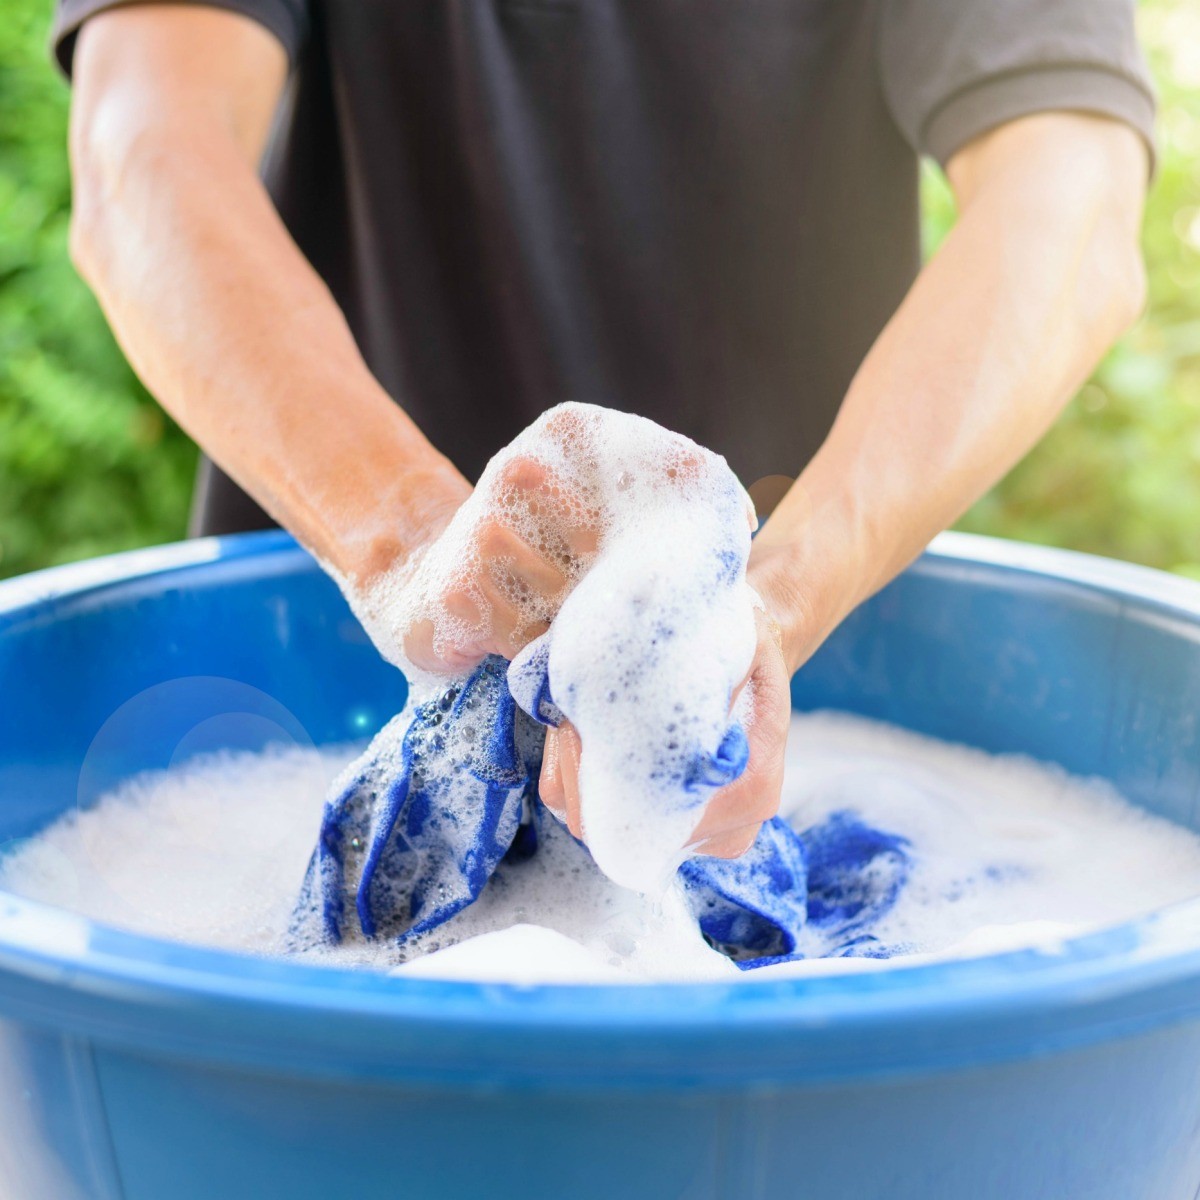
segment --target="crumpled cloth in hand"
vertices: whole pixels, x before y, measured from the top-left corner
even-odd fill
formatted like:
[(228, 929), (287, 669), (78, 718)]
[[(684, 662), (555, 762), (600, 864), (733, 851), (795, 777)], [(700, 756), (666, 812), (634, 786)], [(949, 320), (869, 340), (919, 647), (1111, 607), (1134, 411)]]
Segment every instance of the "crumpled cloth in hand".
[[(325, 809), (321, 830), (293, 917), (290, 940), (294, 949), (339, 943), (349, 937), (388, 938), (400, 948), (448, 921), (478, 897), (502, 860), (516, 861), (536, 853), (543, 808), (537, 794), (545, 727), (558, 716), (545, 681), (525, 661), (515, 687), (532, 714), (513, 700), (506, 660), (490, 656), (462, 684), (407, 710), (388, 725), (346, 773)], [(845, 955), (887, 957), (892, 951), (873, 936), (869, 928), (891, 908), (907, 879), (910, 862), (907, 839), (873, 829), (843, 811), (799, 835), (779, 817), (766, 823), (752, 848), (736, 861), (696, 856), (679, 867), (679, 880), (705, 939), (744, 970), (797, 958)], [(716, 755), (707, 755), (688, 772), (683, 787), (714, 789), (734, 780), (745, 768), (748, 752), (745, 736), (727, 737)]]

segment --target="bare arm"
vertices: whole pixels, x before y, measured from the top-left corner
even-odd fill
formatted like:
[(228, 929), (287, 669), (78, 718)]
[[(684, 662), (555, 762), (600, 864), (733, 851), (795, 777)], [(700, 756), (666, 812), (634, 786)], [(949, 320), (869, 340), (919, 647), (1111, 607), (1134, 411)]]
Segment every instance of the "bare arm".
[(290, 238), (255, 173), (286, 76), (285, 54), (272, 35), (248, 18), (210, 8), (136, 5), (92, 17), (81, 32), (76, 54), (71, 150), (75, 195), (71, 253), (96, 293), (128, 358), (155, 396), (210, 455), (282, 523), (350, 582), (384, 569), (440, 528), (469, 491), (469, 484), (430, 444), (372, 377), (331, 294)]
[[(470, 488), (373, 380), (333, 299), (285, 231), (254, 171), (286, 73), (282, 52), (270, 35), (246, 19), (215, 10), (146, 5), (115, 10), (88, 21), (77, 49), (71, 148), (76, 192), (73, 252), (131, 361), (155, 395), (224, 468), (355, 588), (390, 571), (443, 526)], [(711, 852), (737, 854), (778, 801), (787, 710), (787, 676), (853, 607), (894, 575), (1030, 447), (1141, 304), (1142, 282), (1136, 240), (1145, 173), (1144, 150), (1134, 134), (1113, 122), (1050, 114), (1013, 123), (962, 151), (950, 166), (962, 218), (875, 345), (855, 380), (831, 436), (754, 543), (751, 574), (782, 631), (782, 650), (765, 622), (752, 687), (756, 709), (750, 769), (698, 832)], [(498, 604), (479, 621), (484, 634), (469, 653), (512, 653), (532, 632)], [(548, 565), (507, 536), (504, 568), (542, 591)], [(384, 649), (403, 631), (371, 630)], [(549, 791), (571, 788), (569, 762)]]
[(791, 669), (801, 664), (849, 611), (891, 579), (1021, 458), (1039, 439), (1112, 342), (1133, 321), (1143, 304), (1144, 284), (1138, 237), (1146, 174), (1146, 150), (1136, 134), (1116, 121), (1054, 112), (1015, 121), (971, 143), (948, 164), (961, 215), (952, 231), (920, 276), (862, 364), (828, 439), (759, 534), (751, 557), (751, 574), (783, 630), (785, 656)]
[[(1136, 134), (1116, 122), (1079, 115), (1045, 114), (1013, 122), (969, 145), (948, 165), (961, 216), (865, 359), (826, 442), (754, 541), (749, 575), (769, 608), (749, 682), (755, 710), (748, 771), (714, 799), (695, 835), (705, 852), (735, 857), (751, 843), (762, 820), (778, 808), (790, 707), (787, 678), (854, 607), (884, 585), (1030, 449), (1143, 303), (1144, 281), (1137, 241), (1146, 174), (1145, 148)], [(570, 810), (578, 745), (553, 746), (560, 785), (549, 792)]]
[[(1142, 305), (1144, 286), (1137, 241), (1146, 172), (1145, 149), (1136, 134), (1115, 122), (1082, 116), (1048, 113), (1009, 124), (963, 149), (949, 165), (961, 217), (941, 249), (924, 270), (862, 364), (827, 440), (754, 541), (749, 576), (767, 604), (749, 682), (755, 719), (749, 725), (750, 757), (747, 773), (715, 796), (693, 836), (700, 852), (734, 858), (752, 844), (760, 823), (778, 809), (790, 712), (789, 676), (853, 608), (892, 578), (1031, 447)], [(579, 760), (583, 749), (574, 730), (565, 728), (549, 733), (540, 793), (580, 833)]]

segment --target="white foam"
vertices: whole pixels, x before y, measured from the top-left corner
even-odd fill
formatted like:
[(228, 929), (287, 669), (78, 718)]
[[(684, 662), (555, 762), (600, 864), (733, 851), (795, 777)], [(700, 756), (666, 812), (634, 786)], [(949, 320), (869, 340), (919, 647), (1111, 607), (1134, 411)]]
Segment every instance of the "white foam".
[(566, 936), (543, 926), (520, 923), (504, 929), (478, 935), (434, 953), (412, 960), (393, 969), (392, 974), (397, 976), (524, 984), (624, 983), (626, 974)]
[(261, 754), (239, 753), (200, 756), (172, 770), (135, 776), (90, 809), (70, 811), (44, 833), (21, 844), (0, 860), (0, 884), (25, 897), (76, 910), (100, 922), (155, 936), (268, 954), (278, 950), (319, 829), (321, 806), (329, 782), (350, 754), (347, 748), (316, 750), (293, 746), (268, 749)]
[[(584, 837), (603, 872), (628, 888), (658, 894), (666, 887), (713, 790), (679, 783), (699, 757), (716, 753), (730, 724), (729, 698), (750, 667), (755, 645), (755, 595), (744, 579), (754, 506), (722, 457), (644, 418), (590, 405), (563, 404), (547, 412), (490, 461), (475, 490), (440, 537), (413, 561), (359, 593), (346, 593), (378, 645), (414, 682), (409, 707), (440, 695), (448, 680), (419, 670), (406, 658), (404, 645), (428, 644), (461, 679), (497, 635), (488, 618), (491, 595), (498, 591), (518, 609), (517, 633), (527, 635), (554, 621), (541, 642), (548, 647), (551, 693), (582, 738), (579, 790)], [(505, 572), (510, 534), (536, 549), (563, 572), (564, 585), (550, 596), (533, 595)], [(594, 549), (580, 550), (580, 528), (594, 534)], [(467, 787), (460, 798), (448, 793), (447, 807), (471, 803)], [(407, 716), (391, 733), (397, 745)]]
[[(795, 717), (789, 742), (783, 813), (802, 828), (848, 806), (872, 824), (911, 839), (915, 858), (911, 878), (894, 910), (875, 930), (884, 942), (908, 944), (912, 954), (889, 960), (815, 960), (744, 973), (704, 944), (678, 893), (671, 889), (659, 904), (611, 883), (557, 823), (547, 821), (539, 854), (526, 863), (505, 865), (477, 902), (413, 950), (417, 960), (402, 966), (392, 945), (360, 943), (308, 954), (312, 962), (370, 967), (426, 976), (550, 983), (706, 979), (749, 982), (789, 975), (884, 969), (906, 963), (1058, 941), (1200, 895), (1200, 836), (1128, 805), (1109, 787), (1021, 757), (995, 757), (836, 713)], [(137, 932), (257, 954), (281, 954), (291, 909), (312, 850), (329, 781), (353, 752), (348, 748), (319, 752), (294, 748), (201, 758), (174, 770), (133, 779), (86, 812), (72, 813), (0, 860), (0, 887)]]

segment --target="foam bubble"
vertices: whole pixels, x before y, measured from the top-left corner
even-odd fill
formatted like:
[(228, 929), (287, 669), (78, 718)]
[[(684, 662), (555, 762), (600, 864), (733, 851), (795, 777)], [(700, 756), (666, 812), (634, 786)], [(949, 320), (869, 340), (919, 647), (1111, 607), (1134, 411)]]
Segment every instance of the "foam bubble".
[(393, 969), (391, 973), (398, 976), (534, 984), (623, 983), (626, 979), (625, 973), (567, 936), (540, 925), (519, 923), (504, 929), (478, 935), (434, 953), (413, 960)]
[[(401, 641), (426, 643), (449, 665), (473, 666), (488, 645), (511, 659), (517, 643), (496, 645), (490, 615), (493, 595), (505, 598), (517, 611), (515, 634), (522, 640), (554, 621), (546, 635), (553, 699), (581, 736), (580, 798), (584, 836), (601, 870), (626, 887), (657, 893), (665, 889), (713, 789), (694, 783), (695, 763), (715, 756), (730, 726), (730, 698), (754, 657), (756, 596), (745, 580), (754, 505), (722, 457), (644, 418), (590, 405), (564, 404), (547, 412), (490, 461), (473, 492), (438, 539), (410, 562), (351, 600), (368, 628), (413, 682), (410, 708), (434, 698), (447, 684), (407, 661)], [(508, 570), (520, 541), (560, 571), (561, 587), (549, 593), (537, 592)]]
[[(1041, 944), (1126, 920), (1200, 894), (1200, 836), (1127, 804), (1112, 788), (1021, 757), (990, 755), (844, 715), (818, 714), (793, 718), (781, 812), (800, 828), (849, 806), (866, 821), (910, 838), (915, 856), (910, 881), (894, 908), (873, 931), (887, 944), (904, 944), (910, 952), (890, 960), (824, 959), (769, 967), (745, 974), (705, 944), (679, 893), (673, 887), (657, 902), (613, 884), (557, 823), (547, 822), (539, 854), (524, 863), (505, 863), (474, 904), (410, 950), (408, 967), (387, 939), (309, 951), (312, 963), (375, 968), (425, 976), (541, 982), (757, 981), (794, 975), (884, 969), (915, 962)], [(319, 751), (291, 748), (197, 758), (172, 770), (131, 779), (88, 810), (70, 814), (0, 857), (0, 888), (141, 933), (264, 955), (283, 954), (292, 905), (307, 864), (331, 778), (351, 756), (350, 748)], [(225, 832), (220, 846), (211, 842), (214, 828)]]

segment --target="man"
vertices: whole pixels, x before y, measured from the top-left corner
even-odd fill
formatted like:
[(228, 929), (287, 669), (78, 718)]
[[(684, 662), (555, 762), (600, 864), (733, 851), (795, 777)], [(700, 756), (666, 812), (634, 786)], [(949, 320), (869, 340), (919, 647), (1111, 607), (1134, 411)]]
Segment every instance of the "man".
[[(646, 414), (722, 453), (762, 500), (781, 477), (796, 478), (755, 540), (749, 575), (767, 605), (752, 673), (751, 769), (712, 805), (695, 837), (708, 853), (739, 854), (778, 802), (789, 676), (849, 611), (899, 571), (1030, 448), (1141, 305), (1144, 287), (1137, 240), (1151, 138), (1152, 100), (1123, 0), (505, 0), (210, 0), (210, 5), (62, 0), (56, 31), (58, 59), (73, 78), (74, 255), (141, 378), (222, 469), (204, 468), (197, 528), (212, 533), (280, 520), (331, 567), (370, 618), (369, 595), (444, 528), (488, 456), (559, 399), (590, 400)], [(371, 634), (434, 669), (514, 650), (538, 630), (521, 627), (500, 582), (560, 599), (563, 574), (499, 518), (477, 532), (485, 561), (469, 590), (442, 599), (475, 632), (449, 647), (375, 617)], [(939, 252), (918, 275), (917, 154), (942, 162), (958, 200), (959, 221)], [(569, 728), (549, 740), (542, 793), (578, 825), (575, 768), (581, 748)], [(554, 499), (532, 463), (517, 467), (533, 503)]]

